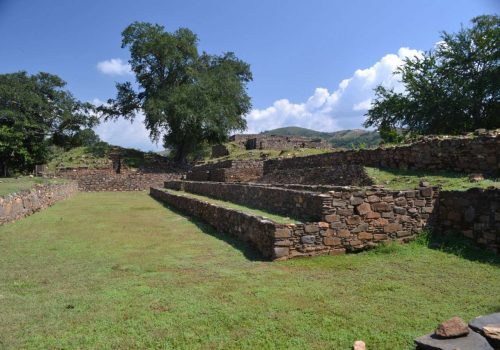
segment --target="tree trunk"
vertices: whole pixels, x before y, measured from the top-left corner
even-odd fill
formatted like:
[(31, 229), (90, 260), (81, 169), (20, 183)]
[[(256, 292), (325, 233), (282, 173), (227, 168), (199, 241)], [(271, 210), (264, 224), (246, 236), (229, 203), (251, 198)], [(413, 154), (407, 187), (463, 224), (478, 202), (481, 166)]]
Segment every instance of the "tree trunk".
[(180, 145), (176, 151), (175, 162), (182, 164), (188, 163), (187, 162), (187, 148), (185, 144), (184, 143)]

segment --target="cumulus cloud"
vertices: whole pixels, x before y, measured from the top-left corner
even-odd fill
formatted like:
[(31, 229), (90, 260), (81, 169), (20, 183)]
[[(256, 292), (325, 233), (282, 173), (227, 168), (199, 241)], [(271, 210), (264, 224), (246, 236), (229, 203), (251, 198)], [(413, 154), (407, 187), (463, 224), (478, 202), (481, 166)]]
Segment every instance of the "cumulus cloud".
[[(109, 121), (103, 122), (93, 129), (99, 135), (102, 140), (114, 145), (130, 148), (134, 148), (146, 151), (160, 151), (164, 149), (161, 145), (152, 142), (149, 137), (149, 131), (145, 128), (144, 121), (144, 113), (138, 113), (132, 124), (130, 121), (123, 119), (119, 119), (115, 121)], [(92, 102), (93, 104), (99, 106), (105, 103), (96, 98)]]
[(246, 117), (248, 125), (248, 132), (253, 133), (285, 126), (298, 126), (323, 131), (332, 131), (342, 129), (357, 128), (361, 127), (364, 120), (364, 115), (369, 108), (374, 97), (373, 89), (380, 84), (399, 92), (405, 91), (398, 75), (394, 75), (395, 70), (402, 64), (404, 59), (408, 57), (421, 56), (423, 52), (403, 47), (398, 50), (397, 54), (387, 54), (369, 68), (356, 70), (351, 77), (341, 81), (332, 93), (326, 88), (316, 88), (312, 96), (302, 103), (293, 103), (286, 99), (281, 99), (274, 102), (272, 106), (262, 109), (253, 109)]
[(108, 75), (127, 75), (132, 74), (130, 65), (119, 58), (113, 58), (108, 60), (102, 61), (97, 63), (97, 69), (101, 72)]

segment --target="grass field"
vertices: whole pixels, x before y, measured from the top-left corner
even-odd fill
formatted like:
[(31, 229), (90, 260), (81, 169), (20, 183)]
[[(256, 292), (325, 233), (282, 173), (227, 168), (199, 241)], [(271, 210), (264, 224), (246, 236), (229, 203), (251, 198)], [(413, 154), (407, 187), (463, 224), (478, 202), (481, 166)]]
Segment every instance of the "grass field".
[(38, 184), (55, 183), (62, 182), (65, 180), (59, 179), (47, 179), (41, 178), (31, 177), (25, 176), (27, 177), (11, 178), (0, 178), (0, 197), (8, 194), (17, 192), (28, 189)]
[(222, 207), (230, 209), (234, 209), (248, 214), (259, 216), (269, 219), (277, 223), (289, 224), (294, 223), (301, 222), (293, 218), (275, 214), (241, 205), (226, 201), (216, 199), (191, 193), (183, 191), (177, 191), (169, 189), (165, 191), (178, 195), (185, 196), (197, 199), (203, 201)]
[(373, 180), (375, 184), (382, 185), (391, 189), (400, 190), (418, 187), (420, 181), (423, 180), (427, 181), (434, 186), (440, 185), (443, 190), (466, 190), (472, 188), (482, 188), (493, 187), (500, 188), (500, 179), (487, 179), (477, 182), (470, 182), (466, 174), (462, 174), (442, 171), (428, 172), (412, 170), (382, 169), (366, 167), (368, 174)]
[(172, 211), (153, 200), (145, 193), (82, 193), (20, 221), (0, 227), (0, 348), (13, 349), (135, 349), (154, 348), (173, 349), (349, 349), (355, 339), (365, 339), (369, 349), (412, 349), (412, 338), (433, 330), (437, 323), (456, 315), (468, 320), (478, 315), (500, 311), (500, 269), (497, 260), (485, 261), (485, 256), (476, 255), (465, 258), (416, 243), (404, 246), (390, 246), (355, 255), (301, 259), (275, 263), (261, 261), (248, 247)]

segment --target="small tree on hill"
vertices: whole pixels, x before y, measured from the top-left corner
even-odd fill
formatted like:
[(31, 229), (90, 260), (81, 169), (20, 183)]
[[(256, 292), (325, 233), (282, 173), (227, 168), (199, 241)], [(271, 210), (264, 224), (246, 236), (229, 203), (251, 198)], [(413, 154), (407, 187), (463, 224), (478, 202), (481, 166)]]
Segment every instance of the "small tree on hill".
[(108, 105), (99, 108), (106, 118), (124, 117), (131, 120), (141, 110), (145, 116), (145, 124), (153, 141), (158, 141), (162, 136), (164, 146), (173, 149), (177, 161), (184, 162), (188, 154), (197, 149), (202, 142), (215, 143), (225, 141), (230, 132), (247, 128), (243, 115), (249, 111), (251, 104), (245, 86), (252, 78), (249, 65), (236, 57), (232, 52), (218, 56), (205, 53), (199, 54), (197, 36), (187, 28), (181, 28), (172, 33), (166, 32), (163, 26), (140, 22), (134, 22), (122, 32), (122, 47), (129, 47), (131, 55), (130, 64), (140, 88), (136, 92), (131, 83), (117, 84), (117, 98), (108, 100)]
[(405, 93), (397, 93), (380, 85), (375, 90), (376, 98), (367, 114), (366, 127), (376, 126), (387, 141), (393, 141), (398, 138), (395, 129), (404, 129), (406, 133), (427, 134), (456, 134), (480, 128), (500, 128), (500, 16), (480, 16), (473, 19), (471, 28), (463, 28), (457, 33), (453, 34), (442, 32), (442, 40), (434, 51), (425, 52), (422, 57), (407, 58), (403, 66), (397, 70), (405, 89)]

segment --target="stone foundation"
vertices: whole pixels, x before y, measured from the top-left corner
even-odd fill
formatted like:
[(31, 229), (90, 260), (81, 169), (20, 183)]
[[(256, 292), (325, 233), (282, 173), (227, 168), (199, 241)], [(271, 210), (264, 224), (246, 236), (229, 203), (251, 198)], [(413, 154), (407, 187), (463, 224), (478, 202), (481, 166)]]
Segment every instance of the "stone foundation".
[[(292, 190), (262, 185), (247, 184), (200, 183), (194, 182), (174, 181), (165, 183), (168, 188), (185, 191), (227, 200), (276, 213), (291, 215), (291, 211), (301, 217), (312, 215), (317, 219), (310, 222), (296, 224), (280, 225), (271, 222), (275, 227), (274, 240), (265, 241), (273, 246), (265, 248), (260, 247), (258, 251), (266, 251), (266, 257), (271, 256), (268, 251), (274, 251), (272, 259), (285, 259), (302, 256), (329, 255), (341, 254), (370, 248), (381, 242), (396, 241), (406, 242), (414, 238), (431, 219), (438, 192), (436, 188), (426, 186), (414, 190), (394, 191), (374, 186), (363, 188), (336, 186), (331, 192), (319, 194), (314, 192)], [(252, 225), (247, 233), (246, 225), (237, 224), (237, 230), (230, 225), (222, 228), (220, 221), (228, 220), (226, 216), (211, 216), (209, 209), (198, 209), (200, 200), (167, 193), (169, 204), (189, 214), (194, 215), (226, 233), (237, 232), (241, 235), (255, 237)], [(151, 189), (152, 194), (156, 199), (163, 190)]]
[(0, 197), (0, 224), (11, 222), (27, 216), (46, 208), (52, 205), (56, 202), (69, 197), (78, 191), (78, 185), (74, 182), (67, 182), (69, 183), (52, 184), (36, 185), (32, 188), (28, 190), (24, 190), (20, 192)]
[(441, 192), (439, 200), (439, 211), (437, 227), (437, 232), (444, 234), (458, 232), (469, 238), (480, 246), (497, 253), (500, 253), (500, 189), (473, 189), (466, 191), (451, 191)]
[(186, 175), (187, 180), (196, 181), (236, 182), (246, 182), (255, 181), (262, 177), (263, 171), (263, 162), (250, 160), (242, 161), (227, 160), (215, 163), (210, 163), (193, 167)]
[(164, 183), (166, 189), (180, 190), (213, 198), (231, 202), (287, 216), (291, 216), (298, 219), (306, 221), (320, 221), (325, 204), (324, 201), (329, 199), (329, 196), (313, 192), (296, 190), (255, 184), (222, 183), (216, 182), (168, 181)]
[(321, 185), (358, 186), (372, 185), (373, 182), (362, 165), (352, 164), (343, 164), (327, 167), (300, 168), (288, 169), (276, 169), (273, 171), (268, 171), (263, 177), (258, 180), (260, 182), (269, 183), (292, 184)]
[(444, 137), (426, 138), (413, 144), (395, 147), (357, 150), (340, 151), (318, 155), (264, 161), (264, 176), (281, 171), (289, 171), (293, 169), (308, 169), (330, 167), (335, 167), (339, 165), (354, 164), (384, 168), (425, 170), (429, 171), (444, 170), (462, 173), (482, 173), (493, 176), (500, 175), (500, 134), (494, 130), (483, 135), (471, 135), (459, 137)]
[(120, 173), (116, 173), (113, 169), (109, 168), (101, 169), (75, 168), (73, 169), (64, 169), (57, 172), (58, 177), (69, 179), (77, 181), (79, 190), (88, 192), (99, 191), (142, 191), (147, 190), (151, 187), (161, 187), (164, 181), (181, 178), (182, 174), (178, 173), (161, 173), (133, 171), (129, 169), (122, 169)]

